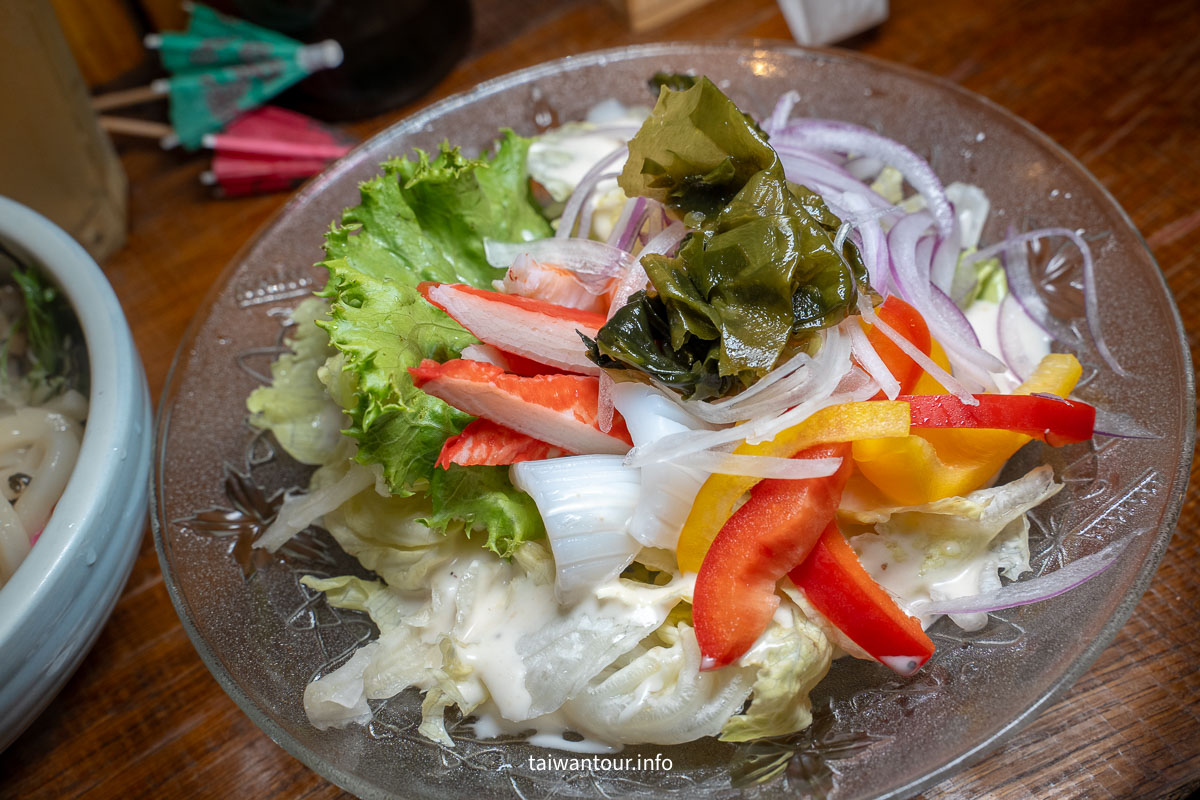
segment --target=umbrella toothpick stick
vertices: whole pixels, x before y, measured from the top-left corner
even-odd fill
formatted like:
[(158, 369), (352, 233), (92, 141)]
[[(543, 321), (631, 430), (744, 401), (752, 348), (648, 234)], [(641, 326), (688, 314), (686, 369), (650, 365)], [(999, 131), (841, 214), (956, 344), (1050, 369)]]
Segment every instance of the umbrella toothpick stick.
[(106, 132), (161, 140), (173, 134), (173, 129), (167, 124), (149, 120), (135, 119), (105, 115), (100, 115), (98, 118), (101, 126)]
[(92, 100), (92, 106), (95, 111), (99, 112), (141, 104), (158, 100), (168, 95), (170, 90), (170, 83), (165, 79), (159, 79), (146, 86), (112, 92), (96, 96)]

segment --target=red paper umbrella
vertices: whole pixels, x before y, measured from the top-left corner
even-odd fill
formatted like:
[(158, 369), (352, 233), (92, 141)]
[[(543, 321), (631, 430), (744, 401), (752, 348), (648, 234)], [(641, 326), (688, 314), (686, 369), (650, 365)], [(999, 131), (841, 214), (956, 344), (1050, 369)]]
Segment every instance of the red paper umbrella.
[(353, 139), (305, 115), (271, 106), (265, 106), (247, 113), (234, 120), (223, 133), (206, 135), (202, 144), (215, 150), (211, 170), (201, 175), (204, 182), (218, 187), (228, 196), (288, 190), (323, 170), (328, 163), (349, 151), (353, 146)]

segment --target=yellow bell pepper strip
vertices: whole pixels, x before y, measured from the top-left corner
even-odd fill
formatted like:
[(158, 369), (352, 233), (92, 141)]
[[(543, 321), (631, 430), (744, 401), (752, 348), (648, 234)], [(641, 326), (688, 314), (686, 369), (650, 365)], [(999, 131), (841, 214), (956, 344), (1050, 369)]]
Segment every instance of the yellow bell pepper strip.
[[(1006, 430), (972, 429), (924, 429), (900, 438), (859, 439), (853, 443), (852, 453), (858, 471), (892, 501), (899, 505), (918, 505), (953, 496), (962, 496), (983, 486), (1019, 448), (1031, 440), (1027, 434)], [(1016, 395), (1043, 393), (1066, 397), (1079, 380), (1082, 370), (1074, 355), (1052, 354), (1045, 357), (1028, 380), (1015, 390)]]
[(766, 629), (780, 601), (775, 588), (780, 579), (806, 558), (837, 510), (845, 484), (852, 467), (848, 443), (811, 447), (797, 455), (802, 458), (842, 458), (842, 464), (834, 474), (824, 477), (798, 480), (764, 479), (751, 488), (750, 497), (724, 524), (705, 556), (695, 583), (693, 606), (694, 629), (702, 657), (701, 669), (713, 669), (730, 664), (746, 652)]
[[(891, 401), (864, 401), (830, 406), (815, 413), (802, 422), (780, 433), (770, 441), (752, 445), (744, 443), (733, 452), (740, 455), (791, 457), (813, 446), (881, 437), (907, 437), (909, 432), (910, 410), (908, 404)], [(711, 543), (733, 513), (739, 501), (760, 479), (748, 476), (713, 474), (705, 482), (697, 495), (679, 538), (676, 550), (679, 567), (684, 572), (698, 572)]]
[(973, 396), (978, 404), (969, 406), (953, 395), (900, 396), (896, 400), (910, 403), (911, 427), (915, 429), (941, 428), (1006, 430), (1020, 433), (1056, 446), (1090, 440), (1094, 432), (1096, 409), (1087, 404), (1046, 395), (1023, 395), (979, 394)]
[(835, 523), (830, 522), (806, 559), (789, 573), (789, 577), (804, 593), (808, 601), (835, 626), (870, 655), (903, 676), (915, 673), (934, 653), (934, 644), (924, 632), (918, 620), (905, 614), (886, 591), (879, 586), (861, 564)]

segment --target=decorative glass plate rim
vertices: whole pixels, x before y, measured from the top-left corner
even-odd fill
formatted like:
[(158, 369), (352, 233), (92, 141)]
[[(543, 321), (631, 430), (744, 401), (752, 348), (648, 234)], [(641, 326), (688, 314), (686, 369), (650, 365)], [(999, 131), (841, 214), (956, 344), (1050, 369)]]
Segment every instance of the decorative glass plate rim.
[[(162, 445), (169, 426), (172, 401), (179, 388), (176, 372), (183, 369), (189, 347), (205, 322), (208, 312), (250, 253), (267, 232), (357, 164), (356, 154), (380, 141), (419, 131), (427, 122), (507, 88), (580, 68), (645, 57), (723, 52), (766, 53), (827, 62), (857, 62), (960, 97), (1006, 119), (1068, 166), (1110, 207), (1143, 248), (1172, 315), (1175, 337), (1184, 355), (1190, 352), (1178, 307), (1153, 254), (1127, 212), (1079, 160), (1035, 126), (995, 102), (946, 79), (900, 64), (864, 54), (830, 48), (810, 48), (773, 40), (737, 40), (726, 42), (661, 42), (611, 48), (562, 57), (501, 75), (428, 105), (365, 141), (302, 188), (246, 242), (215, 280), (189, 324), (167, 374), (156, 417), (150, 517), (155, 546), (167, 591), (185, 630), (201, 658), (221, 687), (265, 734), (309, 768), (344, 789), (364, 798), (390, 797), (362, 779), (327, 762), (263, 712), (238, 685), (217, 654), (196, 627), (171, 572), (164, 545), (162, 479), (166, 453)], [(1115, 611), (1096, 637), (1038, 699), (977, 745), (903, 786), (895, 787), (880, 797), (905, 797), (928, 788), (989, 755), (1051, 705), (1086, 672), (1132, 614), (1163, 557), (1178, 520), (1187, 489), (1194, 452), (1196, 422), (1194, 365), (1185, 357), (1183, 379), (1185, 386), (1183, 447), (1172, 478), (1172, 492), (1165, 502), (1161, 525), (1138, 572)]]

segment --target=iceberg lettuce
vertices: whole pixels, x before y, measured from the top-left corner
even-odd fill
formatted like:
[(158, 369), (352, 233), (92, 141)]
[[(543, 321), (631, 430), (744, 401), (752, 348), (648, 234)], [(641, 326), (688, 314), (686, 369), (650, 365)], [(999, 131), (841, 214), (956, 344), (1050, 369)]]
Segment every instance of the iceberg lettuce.
[[(926, 505), (875, 509), (850, 513), (847, 518), (874, 526), (872, 532), (851, 536), (850, 541), (867, 571), (926, 624), (931, 621), (910, 605), (917, 600), (939, 600), (969, 596), (998, 587), (998, 571), (1013, 579), (1028, 570), (1028, 522), (1024, 513), (1055, 495), (1063, 486), (1054, 480), (1052, 468), (1044, 465), (1007, 484), (972, 492), (964, 497), (945, 498)], [(953, 614), (951, 619), (968, 631), (985, 626), (987, 614)]]
[(783, 602), (777, 609), (770, 625), (756, 644), (738, 660), (738, 666), (757, 666), (750, 705), (744, 712), (730, 718), (722, 728), (720, 738), (724, 741), (740, 742), (765, 737), (784, 735), (807, 728), (812, 723), (810, 692), (827, 673), (832, 661), (833, 647), (820, 628), (789, 603)]
[(326, 316), (329, 306), (318, 298), (308, 298), (292, 311), (291, 320), (295, 330), (284, 342), (289, 349), (273, 361), (270, 367), (272, 383), (253, 390), (247, 401), (251, 425), (272, 432), (280, 446), (292, 457), (304, 464), (319, 465), (327, 462), (338, 445), (345, 422), (341, 408), (332, 400), (318, 377), (318, 371), (334, 352), (325, 333), (316, 325), (316, 321)]

